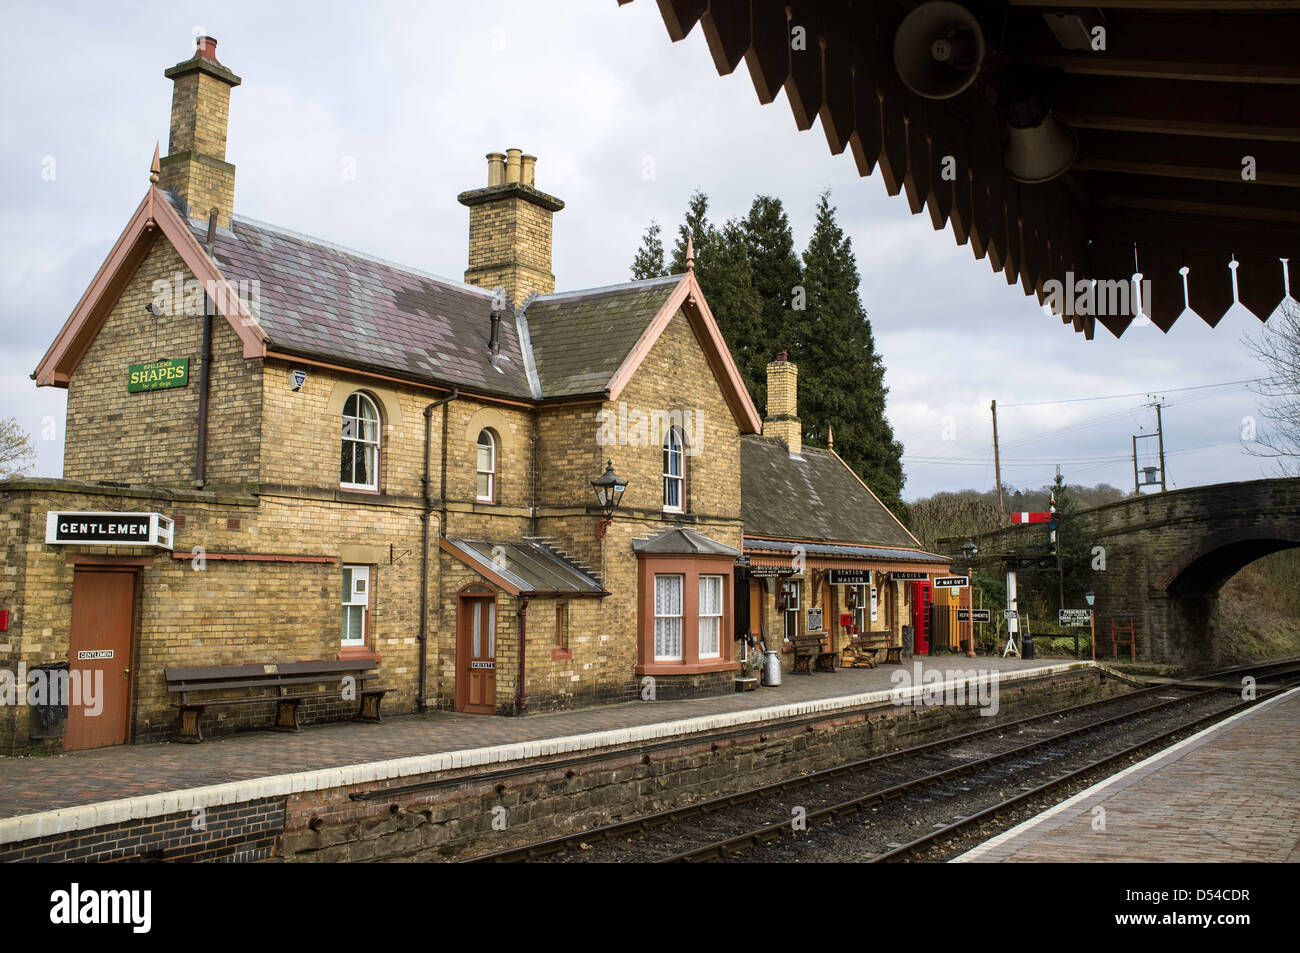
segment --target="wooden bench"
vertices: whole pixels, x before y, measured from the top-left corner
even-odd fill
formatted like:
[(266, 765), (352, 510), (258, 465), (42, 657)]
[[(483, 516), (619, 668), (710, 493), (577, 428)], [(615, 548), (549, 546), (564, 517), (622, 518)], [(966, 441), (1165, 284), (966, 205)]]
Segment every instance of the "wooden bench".
[(797, 636), (791, 640), (794, 653), (794, 661), (793, 672), (812, 674), (812, 665), (815, 661), (818, 670), (835, 672), (835, 653), (826, 651), (824, 647), (825, 636), (813, 635)]
[[(371, 723), (381, 722), (380, 706), (386, 690), (366, 685), (378, 677), (377, 662), (371, 659), (337, 661), (289, 662), (165, 669), (168, 692), (178, 696), (178, 731), (175, 741), (197, 744), (203, 740), (200, 721), (205, 708), (275, 702), (276, 708), (272, 729), (277, 731), (296, 732), (301, 730), (298, 720), (298, 706), (305, 700), (330, 698), (346, 700), (344, 679), (352, 679), (353, 697), (359, 700), (359, 708), (354, 720)], [(209, 693), (243, 691), (239, 697), (208, 698)], [(338, 682), (332, 690), (311, 692), (312, 686)]]
[(853, 657), (851, 666), (873, 668), (882, 662), (879, 654), (883, 651), (885, 656), (883, 660), (886, 664), (901, 664), (902, 645), (893, 645), (893, 634), (888, 631), (881, 631), (852, 636), (850, 648), (846, 650), (846, 656), (850, 651)]

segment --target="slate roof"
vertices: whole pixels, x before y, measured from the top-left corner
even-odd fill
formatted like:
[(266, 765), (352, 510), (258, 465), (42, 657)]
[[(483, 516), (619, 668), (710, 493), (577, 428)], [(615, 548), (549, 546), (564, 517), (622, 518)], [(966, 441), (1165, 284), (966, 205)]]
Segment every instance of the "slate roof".
[(746, 535), (826, 543), (841, 543), (916, 550), (918, 544), (885, 507), (862, 484), (852, 471), (831, 451), (804, 447), (800, 460), (790, 456), (782, 440), (744, 435), (741, 440), (742, 519)]
[(532, 541), (492, 541), (447, 539), (459, 552), (461, 559), (474, 568), (494, 574), (509, 582), (524, 594), (601, 596), (605, 594), (599, 582), (546, 546)]
[(683, 278), (678, 275), (639, 281), (585, 291), (538, 296), (527, 305), (525, 313), (542, 392), (546, 397), (577, 396), (600, 392), (629, 355), (644, 331)]
[(741, 555), (738, 550), (710, 538), (686, 529), (676, 528), (667, 530), (647, 539), (640, 539), (633, 542), (634, 552), (651, 554), (720, 555), (735, 557)]
[[(212, 253), (221, 271), (232, 283), (257, 280), (258, 296), (254, 313), (268, 336), (268, 349), (516, 399), (540, 399), (601, 393), (682, 276), (534, 297), (521, 320), (507, 312), (499, 324), (500, 353), (493, 363), (487, 350), (492, 302), (491, 291), (437, 276), (250, 219), (236, 217), (229, 228), (219, 228)], [(206, 223), (187, 219), (179, 204), (177, 209), (201, 245), (206, 242)], [(529, 365), (535, 365), (536, 381), (530, 381)]]
[(903, 549), (873, 546), (857, 546), (846, 544), (826, 544), (764, 539), (746, 537), (744, 542), (747, 550), (752, 550), (794, 554), (798, 550), (810, 556), (846, 557), (873, 560), (889, 560), (949, 565), (952, 558), (911, 549)]

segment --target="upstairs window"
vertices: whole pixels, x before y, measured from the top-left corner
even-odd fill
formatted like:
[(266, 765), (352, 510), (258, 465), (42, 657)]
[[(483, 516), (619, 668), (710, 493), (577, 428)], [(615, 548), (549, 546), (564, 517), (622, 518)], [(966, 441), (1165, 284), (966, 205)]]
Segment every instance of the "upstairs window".
[(481, 502), (495, 502), (497, 454), (497, 441), (491, 430), (485, 429), (480, 432), (477, 442), (477, 451), (476, 474), (477, 480), (476, 499)]
[(342, 418), (341, 487), (348, 488), (378, 490), (378, 475), (380, 432), (380, 418), (374, 402), (364, 393), (356, 392), (349, 396), (344, 406)]
[(663, 510), (667, 512), (683, 512), (684, 467), (685, 463), (681, 430), (673, 426), (667, 432), (663, 446)]

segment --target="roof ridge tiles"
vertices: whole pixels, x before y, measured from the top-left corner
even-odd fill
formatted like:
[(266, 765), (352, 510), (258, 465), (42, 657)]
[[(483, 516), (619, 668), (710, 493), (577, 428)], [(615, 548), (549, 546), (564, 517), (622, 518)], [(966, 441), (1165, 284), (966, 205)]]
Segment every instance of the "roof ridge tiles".
[(532, 299), (530, 305), (544, 302), (549, 303), (568, 298), (579, 297), (621, 290), (633, 290), (639, 288), (648, 288), (667, 283), (675, 284), (687, 277), (683, 274), (662, 276), (656, 278), (642, 279), (610, 285), (539, 295)]

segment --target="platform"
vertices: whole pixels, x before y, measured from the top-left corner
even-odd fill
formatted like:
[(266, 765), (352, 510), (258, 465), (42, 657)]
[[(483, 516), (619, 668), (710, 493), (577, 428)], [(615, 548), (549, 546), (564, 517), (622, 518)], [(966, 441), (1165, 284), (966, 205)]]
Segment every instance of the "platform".
[[(898, 671), (914, 675), (911, 664), (785, 676), (783, 686), (693, 700), (639, 702), (513, 717), (434, 712), (388, 718), (380, 725), (340, 723), (309, 727), (297, 735), (260, 731), (217, 737), (199, 745), (169, 744), (126, 745), (52, 756), (0, 758), (0, 843), (189, 809), (429, 773), (660, 740), (688, 734), (876, 704), (890, 699)], [(970, 672), (996, 672), (1004, 683), (1092, 667), (1089, 661), (945, 657), (915, 659), (926, 673), (937, 668), (949, 679), (967, 678)]]
[(952, 862), (1218, 862), (1300, 862), (1300, 761), (1295, 744), (1300, 731), (1300, 688), (1216, 724), (1088, 789), (958, 857)]

